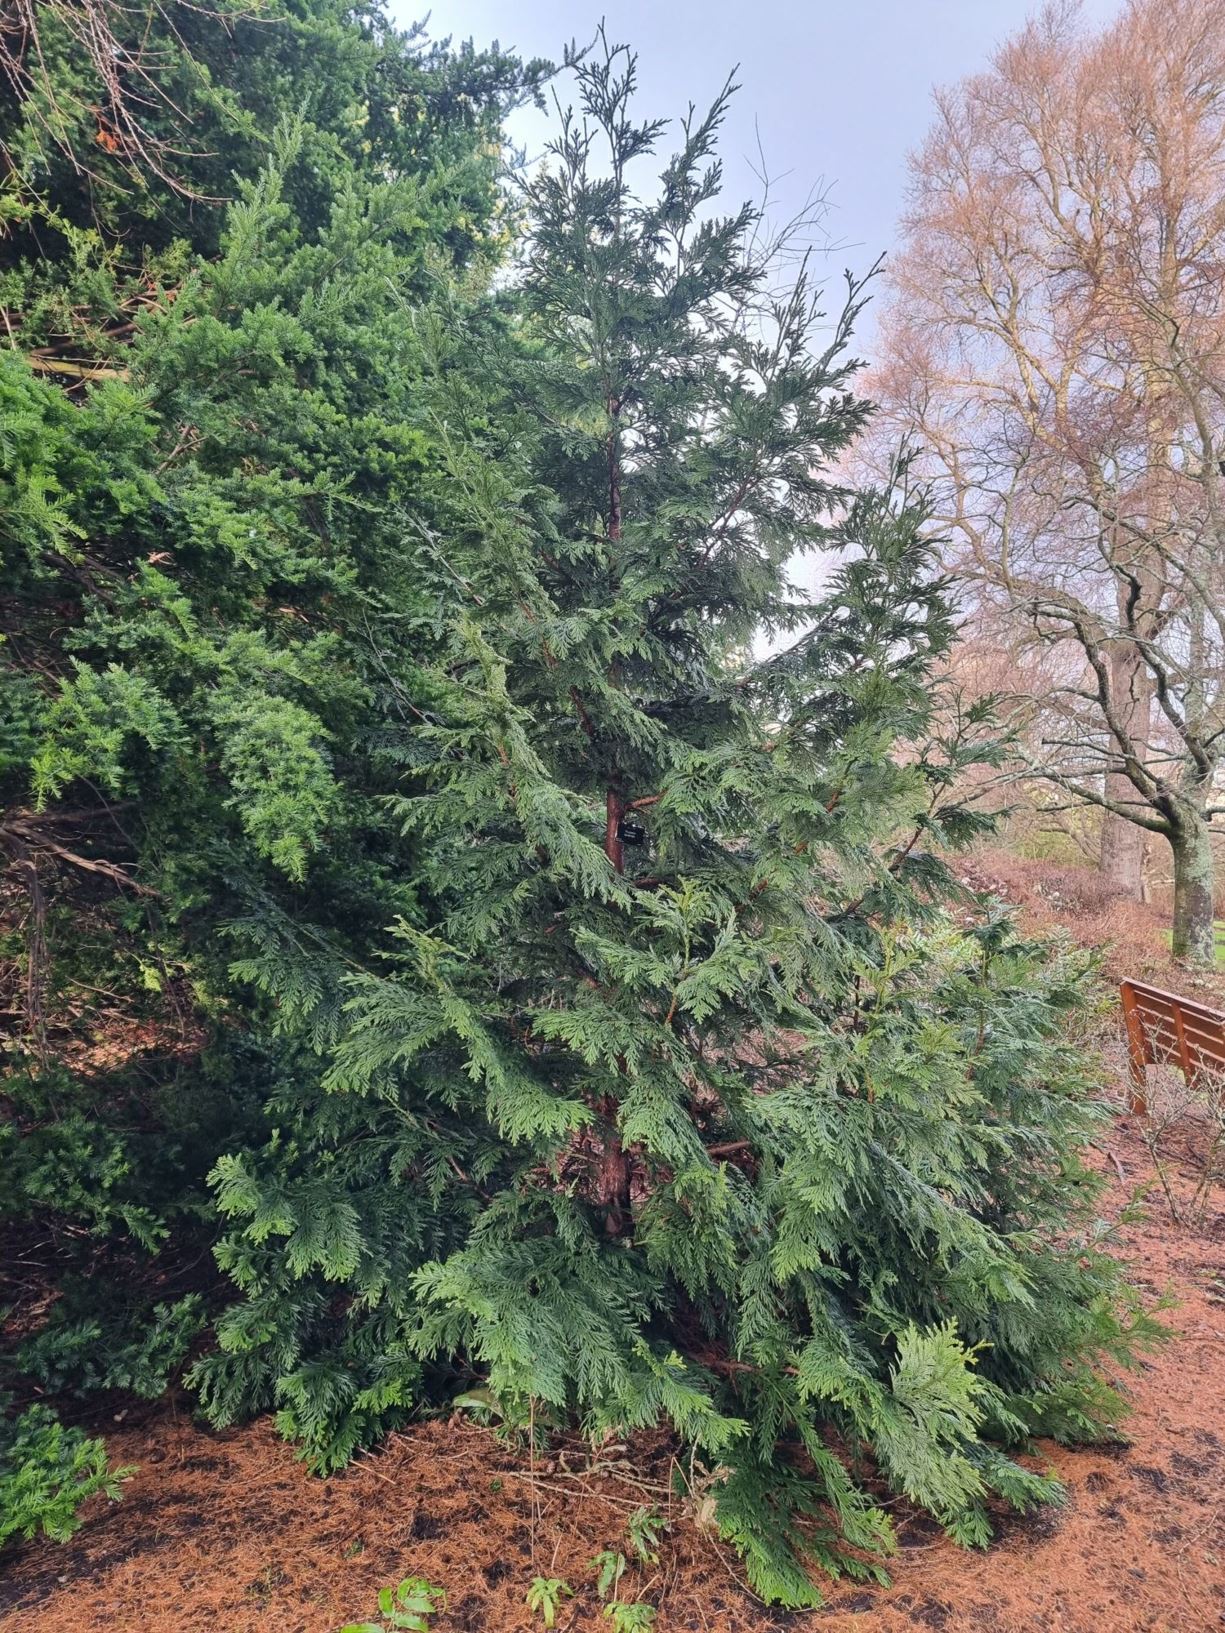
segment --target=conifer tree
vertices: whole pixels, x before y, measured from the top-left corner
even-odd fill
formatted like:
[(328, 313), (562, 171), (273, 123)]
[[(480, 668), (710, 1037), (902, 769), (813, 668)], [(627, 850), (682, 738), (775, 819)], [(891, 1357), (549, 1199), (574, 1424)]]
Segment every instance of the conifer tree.
[[(34, 0), (43, 54), (26, 38), (24, 95), (1, 100), (0, 149), (8, 166), (0, 209), (0, 998), (4, 1039), (0, 1139), (0, 1304), (8, 1314), (0, 1361), (0, 1485), (0, 1535), (22, 1490), (55, 1490), (99, 1451), (22, 1412), (28, 1401), (118, 1387), (156, 1397), (200, 1337), (216, 1219), (205, 1178), (220, 1153), (264, 1143), (278, 1085), (320, 1075), (308, 1038), (284, 1025), (307, 993), (318, 1032), (337, 969), (360, 963), (415, 900), (413, 849), (382, 802), (398, 785), (386, 748), (433, 641), (433, 601), (402, 543), (411, 522), (430, 518), (436, 459), (410, 313), (439, 281), (483, 276), (503, 235), (495, 177), (501, 113), (537, 75), (499, 53), (454, 52), (392, 29), (378, 7), (325, 0), (271, 0), (263, 6), (97, 5), (90, 19), (121, 31), (124, 65), (146, 50), (169, 100), (137, 100), (172, 177), (95, 143), (95, 116), (113, 125), (69, 4)], [(275, 1002), (244, 967), (274, 939), (278, 948)], [(48, 1510), (57, 1528), (86, 1489), (71, 1480)], [(66, 118), (48, 130), (47, 96)]]
[[(271, 1404), (323, 1471), (406, 1416), (425, 1389), (481, 1381), (506, 1424), (578, 1423), (590, 1434), (669, 1422), (759, 1593), (797, 1606), (820, 1602), (808, 1566), (872, 1573), (892, 1540), (876, 1482), (906, 1493), (967, 1544), (989, 1537), (991, 1505), (1058, 1500), (1058, 1484), (1015, 1459), (1033, 1434), (1094, 1435), (1120, 1405), (1091, 1368), (1144, 1335), (1091, 1215), (1094, 1186), (1076, 1154), (1095, 1123), (1088, 1075), (1060, 1030), (1084, 975), (1066, 956), (1020, 941), (1006, 921), (949, 916), (950, 880), (933, 852), (977, 831), (951, 786), (968, 744), (928, 745), (934, 667), (954, 635), (919, 500), (905, 492), (844, 494), (828, 470), (864, 420), (845, 349), (860, 295), (826, 328), (805, 266), (783, 286), (753, 209), (720, 216), (716, 137), (731, 88), (681, 127), (681, 143), (652, 187), (639, 188), (665, 127), (635, 121), (633, 56), (609, 46), (575, 65), (582, 97), (525, 197), (531, 228), (519, 285), (499, 300), (415, 315), (438, 450), (436, 507), (410, 531), (412, 568), (434, 597), (437, 644), (385, 746), (403, 771), (394, 809), (415, 857), (414, 893), (385, 948), (360, 963), (317, 957), (282, 1021), (321, 1050), (325, 1074), (288, 1074), (270, 1102), (277, 1133), (264, 1149), (226, 1155), (213, 1176), (230, 1228), (219, 1255), (241, 1292), (194, 1376), (218, 1422)], [(842, 552), (827, 593), (812, 605), (787, 582), (788, 561), (814, 548)], [(277, 992), (292, 942), (271, 932), (244, 972)]]

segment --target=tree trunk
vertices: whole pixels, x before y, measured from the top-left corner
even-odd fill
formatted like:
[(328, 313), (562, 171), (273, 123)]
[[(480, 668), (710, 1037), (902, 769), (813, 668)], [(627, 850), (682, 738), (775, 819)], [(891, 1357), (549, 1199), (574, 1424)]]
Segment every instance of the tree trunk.
[[(1142, 762), (1146, 757), (1151, 701), (1151, 678), (1134, 644), (1117, 645), (1109, 654), (1110, 691), (1114, 710)], [(1105, 810), (1102, 821), (1100, 843), (1100, 873), (1133, 900), (1143, 899), (1143, 871), (1146, 848), (1146, 831), (1124, 817)], [(1107, 798), (1125, 806), (1140, 802), (1139, 793), (1123, 771), (1106, 771), (1104, 793)]]
[(1174, 956), (1199, 966), (1213, 967), (1215, 958), (1214, 909), (1214, 866), (1208, 822), (1197, 809), (1188, 808), (1181, 812), (1170, 838), (1174, 863), (1174, 908), (1172, 934), (1172, 949)]
[(609, 787), (606, 796), (606, 813), (605, 852), (617, 873), (624, 873), (624, 845), (620, 835), (621, 825), (625, 809), (625, 798), (617, 788)]
[[(630, 1162), (621, 1140), (618, 1124), (619, 1106), (615, 1096), (606, 1096), (600, 1106), (605, 1125), (602, 1148), (596, 1180), (595, 1201), (605, 1209), (604, 1228), (609, 1237), (622, 1237), (631, 1228), (630, 1195)], [(618, 423), (621, 405), (614, 396), (607, 401), (611, 424), (607, 445), (609, 496), (608, 538), (615, 543), (621, 540), (622, 514), (621, 474)], [(616, 782), (610, 782), (606, 792), (605, 852), (617, 873), (624, 873), (624, 847), (620, 832), (626, 805), (625, 794)], [(625, 1058), (619, 1055), (617, 1063), (621, 1076), (626, 1074)]]
[[(1099, 864), (1101, 874), (1127, 896), (1136, 901), (1143, 900), (1143, 872), (1146, 849), (1146, 831), (1126, 818), (1107, 811), (1102, 815)], [(1135, 797), (1135, 791), (1125, 777), (1113, 775), (1107, 776), (1107, 797)], [(1121, 789), (1111, 784), (1123, 784)]]
[[(607, 405), (610, 419), (610, 428), (607, 440), (608, 488), (608, 538), (615, 544), (620, 543), (622, 523), (622, 496), (618, 422), (621, 406), (617, 398), (610, 394)], [(625, 807), (625, 795), (615, 783), (609, 783), (606, 794), (606, 823), (605, 852), (618, 874), (624, 872), (624, 850), (620, 835), (620, 826)]]

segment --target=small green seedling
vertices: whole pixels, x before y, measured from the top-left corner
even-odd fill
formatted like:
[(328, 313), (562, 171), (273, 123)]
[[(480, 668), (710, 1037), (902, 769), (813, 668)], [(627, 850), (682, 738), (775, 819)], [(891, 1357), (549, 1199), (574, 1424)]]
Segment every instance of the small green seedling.
[(657, 1508), (649, 1508), (644, 1505), (634, 1511), (627, 1524), (627, 1532), (631, 1548), (639, 1560), (645, 1563), (656, 1563), (658, 1559), (658, 1546), (660, 1537), (670, 1527)]
[(592, 1558), (590, 1565), (597, 1575), (597, 1588), (601, 1599), (616, 1598), (621, 1580), (627, 1567), (627, 1561), (623, 1553), (610, 1549), (606, 1549)]
[(573, 1589), (563, 1579), (535, 1577), (527, 1594), (526, 1602), (529, 1609), (540, 1614), (545, 1629), (555, 1628), (557, 1613), (563, 1596), (573, 1596)]
[(604, 1615), (612, 1624), (613, 1633), (645, 1633), (653, 1627), (656, 1617), (656, 1610), (644, 1602), (624, 1603), (612, 1602), (604, 1608)]
[(429, 1633), (431, 1617), (445, 1607), (446, 1593), (420, 1578), (404, 1578), (396, 1587), (387, 1586), (378, 1592), (378, 1605), (382, 1620), (375, 1622), (351, 1623), (341, 1629), (339, 1633)]
[(477, 1422), (486, 1425), (502, 1420), (506, 1416), (501, 1403), (489, 1388), (474, 1388), (455, 1397), (452, 1402), (453, 1408), (471, 1413)]

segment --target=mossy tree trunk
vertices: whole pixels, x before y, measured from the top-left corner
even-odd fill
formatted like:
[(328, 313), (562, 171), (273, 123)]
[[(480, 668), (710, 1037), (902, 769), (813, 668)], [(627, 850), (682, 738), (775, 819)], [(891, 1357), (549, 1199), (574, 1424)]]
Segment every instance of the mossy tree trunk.
[(1215, 959), (1214, 934), (1214, 862), (1208, 821), (1199, 805), (1181, 800), (1171, 826), (1170, 837), (1174, 866), (1174, 904), (1172, 934), (1173, 955), (1195, 965), (1212, 967)]

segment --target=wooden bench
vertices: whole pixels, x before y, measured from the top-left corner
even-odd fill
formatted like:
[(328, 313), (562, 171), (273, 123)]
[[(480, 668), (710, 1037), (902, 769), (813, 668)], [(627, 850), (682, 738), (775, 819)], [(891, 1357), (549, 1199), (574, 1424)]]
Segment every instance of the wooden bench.
[(1131, 1083), (1128, 1100), (1128, 1111), (1143, 1116), (1147, 1111), (1146, 1067), (1150, 1064), (1168, 1064), (1180, 1067), (1189, 1086), (1194, 1087), (1204, 1073), (1225, 1074), (1225, 1013), (1155, 987), (1128, 980), (1121, 983), (1120, 992), (1128, 1045)]

